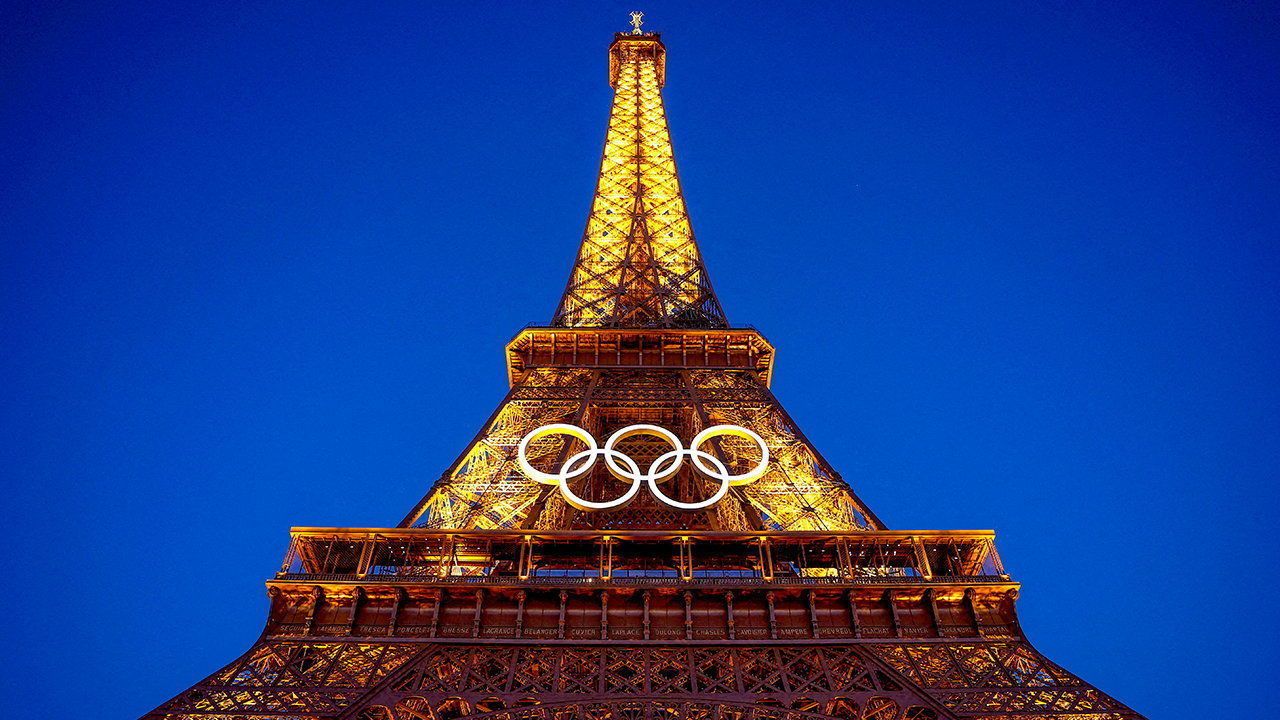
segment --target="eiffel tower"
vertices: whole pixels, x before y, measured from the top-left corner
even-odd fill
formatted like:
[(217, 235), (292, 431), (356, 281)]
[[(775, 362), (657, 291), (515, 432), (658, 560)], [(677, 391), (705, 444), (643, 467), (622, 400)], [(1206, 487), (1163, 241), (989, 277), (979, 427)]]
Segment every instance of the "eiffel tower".
[(505, 348), (510, 389), (472, 441), (396, 528), (295, 528), (278, 574), (267, 582), (270, 607), (263, 634), (245, 654), (145, 716), (156, 720), (310, 718), (370, 720), (578, 720), (620, 718), (935, 720), (939, 718), (1117, 720), (1141, 716), (1041, 655), (1025, 638), (1014, 607), (1020, 585), (1005, 571), (990, 532), (889, 530), (812, 445), (770, 391), (775, 349), (757, 330), (730, 325), (709, 280), (682, 197), (663, 104), (666, 52), (658, 34), (643, 32), (636, 16), (633, 31), (617, 34), (609, 50), (609, 82), (615, 91), (595, 194), (575, 264), (550, 325), (522, 329)]

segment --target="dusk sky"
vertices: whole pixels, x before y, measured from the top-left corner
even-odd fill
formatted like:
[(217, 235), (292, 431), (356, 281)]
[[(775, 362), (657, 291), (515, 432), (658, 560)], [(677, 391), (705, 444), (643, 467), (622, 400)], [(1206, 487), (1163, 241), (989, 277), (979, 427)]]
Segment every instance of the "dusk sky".
[(243, 653), (260, 634), (268, 605), (263, 583), (278, 568), (292, 526), (387, 526), (397, 524), (476, 432), (506, 391), (502, 347), (522, 325), (549, 321), (575, 254), (593, 189), (609, 105), (607, 45), (637, 8), (668, 45), (667, 108), (691, 219), (729, 321), (759, 328), (779, 350), (773, 389), (803, 430), (891, 529), (994, 529), (1008, 571), (1021, 583), (1020, 619), (1032, 643), (1050, 658), (1151, 718), (1264, 717), (1275, 713), (1277, 553), (1273, 532), (1280, 491), (1280, 7), (1272, 3), (595, 3), (5, 3), (0, 13), (0, 473), (8, 500), (2, 704), (24, 718), (129, 718), (146, 712)]

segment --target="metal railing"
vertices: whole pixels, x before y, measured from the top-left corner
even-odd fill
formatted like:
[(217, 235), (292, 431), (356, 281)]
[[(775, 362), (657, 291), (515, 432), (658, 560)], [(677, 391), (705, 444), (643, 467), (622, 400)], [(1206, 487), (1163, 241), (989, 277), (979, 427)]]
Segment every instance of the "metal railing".
[(603, 532), (468, 531), (452, 532), (412, 529), (339, 529), (296, 528), (277, 579), (320, 583), (357, 581), (393, 584), (485, 585), (671, 587), (840, 586), (1009, 582), (989, 532), (920, 532), (886, 531), (835, 533)]

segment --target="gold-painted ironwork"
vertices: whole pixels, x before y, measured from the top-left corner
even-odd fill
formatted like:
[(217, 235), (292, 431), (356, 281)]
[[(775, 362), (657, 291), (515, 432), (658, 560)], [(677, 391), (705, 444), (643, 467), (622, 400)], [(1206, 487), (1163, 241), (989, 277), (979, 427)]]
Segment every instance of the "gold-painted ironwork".
[(725, 315), (713, 291), (695, 240), (680, 185), (661, 92), (665, 74), (665, 49), (657, 35), (620, 35), (610, 49), (610, 82), (615, 91), (596, 189), (578, 257), (552, 325), (565, 326), (716, 328), (728, 326)]
[[(1018, 623), (1015, 602), (1019, 587), (1004, 568), (990, 531), (890, 531), (809, 442), (770, 391), (775, 349), (754, 329), (729, 327), (707, 277), (681, 195), (661, 97), (666, 53), (657, 35), (642, 32), (635, 12), (632, 33), (619, 33), (610, 49), (610, 78), (615, 94), (596, 193), (576, 264), (550, 327), (525, 328), (506, 346), (510, 391), (470, 444), (397, 528), (295, 528), (278, 573), (268, 583), (270, 609), (263, 635), (242, 657), (151, 712), (147, 720), (453, 720), (940, 720), (1140, 720), (1135, 712), (1048, 660), (1031, 646)], [(768, 451), (767, 472), (704, 509), (687, 513), (641, 494), (624, 508), (595, 512), (576, 511), (552, 487), (529, 480), (517, 467), (518, 444), (532, 429), (567, 422), (600, 439), (633, 424), (657, 425), (687, 439), (714, 425), (738, 425), (761, 437)], [(749, 470), (763, 457), (754, 441), (728, 435), (702, 445), (733, 475)], [(583, 442), (559, 436), (529, 441), (526, 457), (536, 469), (561, 467)], [(618, 450), (646, 467), (671, 448), (659, 436), (625, 433)], [(574, 481), (574, 496), (593, 499), (619, 497), (618, 477), (599, 467)], [(665, 482), (663, 492), (685, 503), (711, 494), (707, 479), (685, 468)]]
[[(591, 364), (595, 356), (579, 358), (580, 365), (535, 368), (526, 373), (464, 454), (405, 519), (404, 524), (444, 529), (615, 527), (756, 528), (786, 531), (872, 529), (884, 526), (814, 448), (755, 372), (704, 368), (696, 352), (686, 368), (608, 370)], [(623, 510), (587, 514), (562, 505), (558, 494), (524, 476), (515, 457), (521, 439), (535, 429), (556, 422), (581, 426), (601, 437), (629, 424), (653, 422), (689, 438), (715, 424), (743, 425), (765, 440), (770, 456), (767, 473), (756, 482), (732, 489), (727, 497), (706, 512), (682, 513), (640, 496)], [(576, 481), (575, 494), (595, 500), (621, 496), (616, 482), (603, 467)], [(712, 444), (727, 467), (745, 469), (758, 459), (747, 442), (727, 437)], [(556, 463), (583, 448), (573, 442), (555, 438), (530, 445), (532, 462)], [(682, 502), (708, 497), (707, 486), (690, 471), (682, 470), (674, 484)]]

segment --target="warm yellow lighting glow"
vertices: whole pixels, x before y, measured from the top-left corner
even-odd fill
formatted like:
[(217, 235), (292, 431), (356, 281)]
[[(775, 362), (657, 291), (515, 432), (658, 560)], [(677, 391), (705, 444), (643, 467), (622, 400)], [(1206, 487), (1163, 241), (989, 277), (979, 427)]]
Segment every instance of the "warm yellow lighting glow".
[[(569, 423), (554, 423), (537, 428), (526, 435), (517, 446), (517, 462), (522, 472), (534, 482), (558, 486), (563, 497), (573, 507), (587, 512), (623, 507), (635, 497), (642, 483), (646, 482), (655, 498), (673, 508), (691, 511), (710, 507), (724, 498), (731, 486), (747, 484), (762, 477), (767, 470), (770, 456), (768, 446), (759, 435), (744, 427), (724, 424), (707, 428), (696, 435), (689, 449), (684, 448), (678, 437), (667, 429), (652, 424), (638, 424), (625, 427), (613, 433), (601, 449), (589, 431)], [(720, 486), (713, 495), (701, 501), (685, 502), (672, 498), (661, 491), (657, 485), (675, 476), (687, 455), (703, 475), (720, 481)], [(627, 491), (617, 498), (605, 501), (594, 501), (583, 498), (573, 491), (568, 482), (584, 475), (592, 469), (596, 458), (602, 456), (611, 475), (620, 480), (632, 482)], [(757, 444), (761, 456), (757, 464), (745, 473), (732, 474), (718, 457), (701, 449), (702, 444), (719, 437), (736, 437), (750, 440)], [(586, 444), (586, 449), (569, 456), (557, 473), (547, 473), (534, 468), (528, 457), (532, 442), (556, 435), (565, 435)], [(616, 449), (617, 443), (639, 435), (659, 436), (673, 448), (657, 458), (643, 471), (632, 457)]]
[[(880, 524), (789, 418), (768, 389), (774, 349), (754, 332), (731, 331), (713, 291), (691, 228), (676, 169), (661, 92), (665, 76), (666, 51), (656, 34), (619, 34), (610, 49), (610, 82), (615, 91), (596, 190), (578, 256), (550, 329), (524, 331), (507, 349), (512, 391), (467, 448), (403, 522), (432, 528), (565, 530), (575, 526), (662, 527), (705, 523), (724, 530), (840, 531), (879, 528)], [(595, 427), (602, 418), (612, 427), (635, 422), (673, 449), (644, 471), (610, 444), (600, 447), (580, 427)], [(597, 500), (580, 496), (587, 472), (600, 454), (610, 474), (627, 484), (620, 498)], [(705, 499), (689, 503), (672, 496), (699, 492), (701, 481), (673, 492), (671, 479), (686, 454), (700, 477), (721, 480)], [(706, 444), (700, 434), (686, 451), (671, 433), (647, 424), (658, 420), (674, 430), (727, 424), (742, 429)], [(542, 427), (568, 425), (579, 429), (566, 444), (529, 434)], [(582, 513), (621, 507), (633, 500), (625, 512), (588, 520)], [(671, 510), (705, 511), (705, 518), (672, 516)], [(748, 473), (733, 475), (728, 469), (754, 465)], [(768, 450), (757, 464), (754, 447)], [(649, 485), (649, 495), (638, 493), (641, 482)]]
[(621, 37), (610, 51), (615, 92), (596, 191), (576, 264), (554, 323), (561, 326), (686, 326), (724, 327), (724, 314), (714, 296), (694, 238), (680, 186), (660, 90), (666, 51), (653, 36)]

